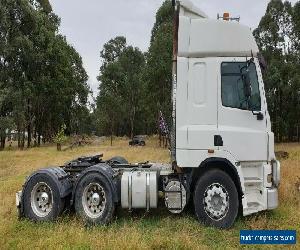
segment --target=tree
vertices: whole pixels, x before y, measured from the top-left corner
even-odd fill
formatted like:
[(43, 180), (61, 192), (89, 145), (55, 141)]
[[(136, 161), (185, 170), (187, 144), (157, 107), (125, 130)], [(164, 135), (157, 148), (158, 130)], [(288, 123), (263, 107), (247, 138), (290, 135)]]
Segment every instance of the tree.
[(100, 83), (100, 92), (97, 98), (97, 107), (95, 112), (97, 119), (97, 127), (101, 128), (99, 132), (103, 134), (118, 135), (128, 135), (132, 137), (134, 134), (143, 133), (157, 133), (157, 120), (160, 109), (170, 121), (171, 119), (172, 64), (172, 53), (173, 49), (172, 45), (173, 31), (173, 8), (170, 0), (166, 0), (156, 14), (156, 20), (152, 32), (149, 51), (144, 54), (137, 48), (127, 45), (125, 37), (117, 37), (105, 44), (103, 49), (100, 54), (102, 59), (102, 64), (98, 79)]
[(147, 122), (151, 128), (151, 133), (156, 132), (157, 126), (157, 119), (160, 109), (163, 113), (170, 124), (172, 107), (171, 103), (172, 81), (172, 61), (173, 43), (172, 45), (173, 37), (173, 9), (171, 1), (166, 0), (156, 14), (156, 21), (152, 30), (152, 34), (151, 38), (150, 47), (146, 57), (146, 69), (144, 75), (147, 86), (147, 91), (148, 95), (147, 100), (148, 109), (147, 116), (148, 117)]
[(100, 118), (99, 120), (99, 124), (102, 128), (105, 135), (108, 130), (111, 137), (111, 145), (113, 136), (116, 131), (117, 127), (121, 120), (123, 115), (123, 107), (120, 92), (121, 78), (122, 78), (120, 65), (118, 62), (119, 57), (124, 50), (126, 46), (126, 39), (123, 37), (117, 37), (114, 39), (112, 39), (105, 44), (103, 49), (100, 53), (102, 60), (102, 65), (100, 69), (100, 75), (98, 76), (98, 80), (100, 83), (99, 90), (99, 94), (97, 98), (97, 110), (96, 112)]
[(137, 48), (133, 48), (132, 46), (127, 46), (124, 50), (119, 59), (119, 63), (121, 68), (122, 75), (122, 79), (121, 88), (120, 94), (125, 105), (125, 111), (130, 121), (130, 135), (132, 139), (135, 132), (135, 124), (139, 121), (136, 121), (137, 115), (143, 111), (143, 105), (145, 105), (143, 98), (143, 93), (144, 89), (142, 77), (142, 72), (144, 68), (144, 63), (145, 61), (143, 53)]
[(72, 134), (73, 124), (79, 111), (86, 108), (87, 98), (90, 91), (87, 84), (88, 77), (83, 67), (81, 57), (73, 47), (68, 44), (65, 37), (61, 36), (58, 32), (60, 20), (53, 12), (49, 0), (2, 0), (0, 4), (0, 83), (1, 89), (5, 90), (5, 95), (2, 95), (3, 102), (0, 118), (10, 117), (14, 122), (19, 134), (18, 138), (19, 146), (23, 149), (25, 142), (25, 132), (27, 132), (27, 146), (30, 148), (33, 136), (39, 145), (42, 136), (45, 140), (51, 140), (63, 124), (67, 124), (67, 131)]
[[(293, 7), (289, 1), (283, 2), (280, 0), (271, 0), (268, 6), (266, 13), (262, 18), (258, 27), (253, 33), (258, 43), (259, 47), (268, 63), (268, 69), (264, 74), (264, 78), (270, 114), (273, 122), (273, 127), (277, 141), (289, 140), (293, 140), (296, 128), (300, 126), (300, 101), (300, 89), (299, 80), (300, 76), (299, 43), (300, 37), (298, 32), (299, 26), (299, 2)], [(299, 141), (299, 132), (298, 139)]]
[(111, 139), (114, 134), (119, 135), (125, 134), (133, 136), (135, 129), (135, 124), (139, 122), (137, 120), (137, 115), (141, 113), (142, 108), (141, 99), (143, 89), (142, 74), (144, 63), (144, 55), (138, 48), (134, 48), (131, 46), (127, 46), (125, 37), (117, 37), (105, 44), (103, 49), (100, 54), (103, 61), (98, 79), (100, 83), (99, 91), (99, 95), (97, 98), (97, 113), (102, 117), (98, 119), (99, 125), (102, 126), (104, 133), (110, 131)]
[(65, 135), (66, 125), (64, 125), (66, 124), (62, 125), (60, 129), (57, 133), (54, 138), (54, 141), (57, 145), (57, 151), (61, 151), (61, 147), (64, 142), (66, 141), (67, 137)]

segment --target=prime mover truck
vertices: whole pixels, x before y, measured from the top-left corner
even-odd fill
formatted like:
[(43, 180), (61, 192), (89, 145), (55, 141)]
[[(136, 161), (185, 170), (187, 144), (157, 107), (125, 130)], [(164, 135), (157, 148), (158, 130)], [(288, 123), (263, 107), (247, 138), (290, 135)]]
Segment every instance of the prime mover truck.
[(217, 20), (211, 19), (189, 1), (174, 1), (174, 28), (172, 101), (173, 105), (173, 122), (171, 132), (171, 164), (151, 163), (152, 162), (129, 164), (123, 157), (115, 157), (109, 160), (103, 160), (101, 155), (79, 158), (59, 167), (40, 169), (27, 178), (21, 192), (17, 192), (16, 199), (19, 215), (34, 221), (53, 221), (68, 207), (74, 208), (76, 213), (86, 222), (92, 225), (109, 223), (113, 218), (116, 207), (120, 206), (125, 209), (156, 209), (160, 203), (173, 214), (180, 214), (190, 203), (193, 207), (197, 218), (203, 224), (220, 228), (231, 227), (239, 214), (245, 216), (265, 210), (275, 209), (278, 205), (278, 187), (280, 183), (280, 164), (276, 159), (274, 152), (274, 135), (271, 130), (271, 124), (266, 99), (258, 47), (250, 29), (236, 21), (231, 21), (227, 15)]

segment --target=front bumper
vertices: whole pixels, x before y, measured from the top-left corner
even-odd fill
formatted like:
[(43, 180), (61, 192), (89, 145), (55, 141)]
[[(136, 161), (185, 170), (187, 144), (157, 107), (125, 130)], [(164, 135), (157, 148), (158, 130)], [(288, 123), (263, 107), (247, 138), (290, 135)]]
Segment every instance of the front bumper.
[(278, 197), (278, 189), (276, 188), (270, 188), (272, 189), (268, 189), (267, 194), (267, 208), (268, 210), (272, 210), (277, 208), (279, 204)]
[(281, 178), (281, 165), (279, 161), (278, 160), (274, 160), (273, 162), (272, 160), (272, 171), (273, 179), (273, 183), (277, 188), (280, 184)]

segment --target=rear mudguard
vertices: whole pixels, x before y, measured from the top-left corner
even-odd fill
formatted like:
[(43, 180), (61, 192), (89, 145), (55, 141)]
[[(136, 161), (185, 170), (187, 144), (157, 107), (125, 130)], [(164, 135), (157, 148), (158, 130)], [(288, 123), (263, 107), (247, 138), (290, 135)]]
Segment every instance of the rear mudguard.
[[(31, 176), (27, 177), (24, 185), (23, 186), (22, 193), (23, 194), (25, 189), (27, 186), (29, 181), (34, 177), (40, 175), (46, 175), (50, 177), (54, 182), (56, 184), (59, 191), (60, 196), (62, 199), (66, 197), (72, 193), (72, 188), (73, 186), (71, 182), (68, 177), (70, 176), (61, 168), (57, 167), (52, 167), (54, 168), (50, 168), (38, 170), (34, 172)], [(21, 196), (21, 201), (19, 207), (18, 206), (19, 212), (19, 217), (23, 217), (24, 213), (23, 207), (24, 201), (24, 195)]]

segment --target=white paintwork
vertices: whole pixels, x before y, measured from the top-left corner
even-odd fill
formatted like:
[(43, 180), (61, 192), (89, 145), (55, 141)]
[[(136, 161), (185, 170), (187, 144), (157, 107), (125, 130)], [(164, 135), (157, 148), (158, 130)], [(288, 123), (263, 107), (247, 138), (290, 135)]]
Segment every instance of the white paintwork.
[[(244, 194), (242, 200), (244, 216), (260, 211), (274, 208), (274, 204), (279, 203), (276, 199), (277, 190), (268, 181), (268, 175), (272, 174), (272, 166), (270, 162), (275, 159), (274, 148), (274, 135), (271, 130), (271, 124), (267, 106), (263, 80), (257, 56), (259, 51), (251, 30), (247, 27), (236, 22), (223, 21), (210, 19), (200, 10), (187, 1), (180, 1), (181, 5), (179, 18), (177, 72), (176, 113), (176, 158), (178, 166), (185, 168), (198, 168), (203, 161), (209, 158), (220, 158), (227, 159), (235, 167), (240, 178), (241, 188)], [(244, 62), (254, 57), (258, 77), (261, 100), (261, 111), (265, 118), (261, 121), (250, 111), (224, 107), (221, 98), (221, 63), (226, 62)], [(214, 135), (221, 135), (225, 145), (218, 147), (214, 145)]]
[(236, 22), (231, 21), (231, 22), (221, 20), (201, 19), (195, 19), (191, 20), (190, 37), (190, 42), (189, 57), (213, 57), (244, 56), (251, 56), (251, 51), (255, 56), (258, 52), (258, 48), (252, 34), (251, 30), (247, 27), (240, 24)]
[(201, 10), (194, 5), (191, 1), (187, 0), (181, 0), (177, 2), (181, 3), (180, 4), (180, 12), (186, 16), (188, 16), (190, 18), (208, 18), (208, 16)]
[(214, 59), (210, 58), (195, 59), (195, 58), (190, 59), (178, 58), (178, 70), (177, 109), (177, 149), (182, 149), (197, 150), (201, 149), (214, 148), (214, 141), (209, 139), (219, 132), (217, 132), (217, 84), (210, 84), (217, 81), (217, 76), (215, 72), (216, 63)]
[(178, 57), (188, 57), (192, 58), (207, 57), (244, 57), (256, 56), (259, 51), (251, 30), (249, 27), (240, 24), (236, 22), (231, 22), (227, 21), (210, 19), (205, 15), (200, 14), (195, 17), (190, 17), (185, 8), (181, 8), (179, 19), (178, 53)]
[[(268, 161), (268, 144), (267, 123), (271, 122), (266, 120), (266, 115), (267, 111), (265, 103), (266, 103), (264, 95), (262, 95), (263, 91), (263, 83), (262, 78), (259, 78), (260, 89), (262, 104), (262, 112), (264, 115), (264, 119), (260, 121), (257, 120), (257, 116), (253, 115), (252, 111), (226, 107), (222, 106), (221, 93), (221, 80), (219, 77), (218, 86), (218, 103), (220, 104), (218, 107), (218, 130), (223, 139), (224, 145), (223, 149), (232, 153), (235, 158), (239, 161)], [(237, 58), (227, 57), (226, 59), (222, 58), (215, 58), (220, 66), (223, 62), (245, 62), (246, 58), (241, 57)], [(256, 58), (255, 60), (256, 68), (259, 68), (259, 64)], [(219, 71), (218, 75), (222, 75), (218, 66)]]

